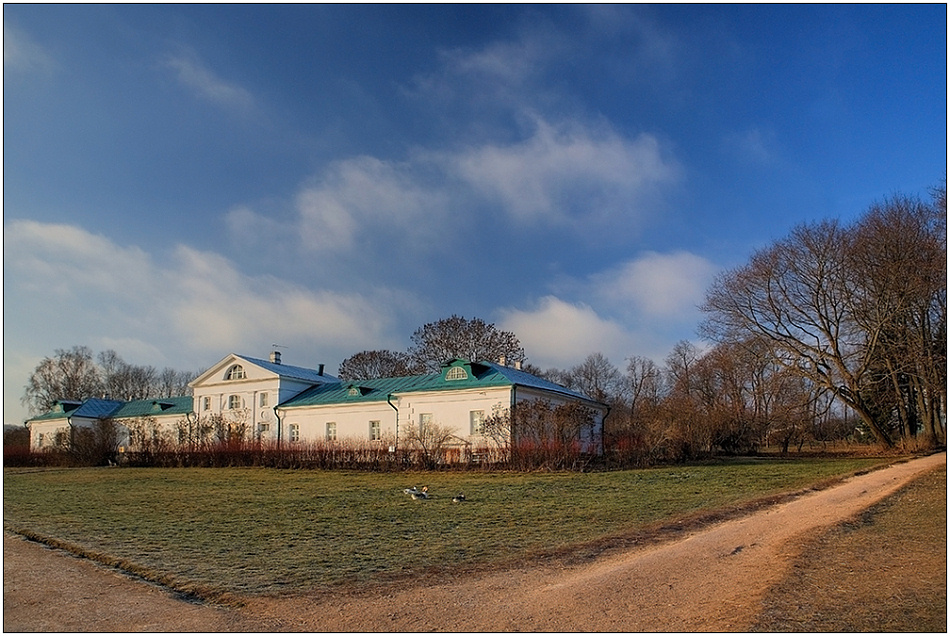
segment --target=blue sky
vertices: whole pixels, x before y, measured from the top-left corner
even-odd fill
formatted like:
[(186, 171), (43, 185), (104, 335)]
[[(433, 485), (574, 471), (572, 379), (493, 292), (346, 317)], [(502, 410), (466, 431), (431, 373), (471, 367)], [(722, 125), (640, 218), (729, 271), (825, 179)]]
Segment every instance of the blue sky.
[(415, 328), (454, 313), (487, 320), (518, 335), (531, 362), (543, 368), (571, 366), (600, 351), (621, 369), (630, 355), (663, 359), (678, 340), (695, 340), (704, 291), (718, 272), (738, 265), (798, 224), (826, 218), (852, 219), (876, 201), (896, 193), (924, 196), (945, 178), (947, 147), (946, 5), (447, 5), (378, 6), (356, 5), (3, 5), (4, 21), (4, 422), (23, 421), (20, 398), (31, 369), (58, 348), (114, 349), (129, 362), (198, 371), (232, 351), (264, 357), (276, 342), (287, 364), (335, 369), (344, 358), (365, 349), (405, 349)]

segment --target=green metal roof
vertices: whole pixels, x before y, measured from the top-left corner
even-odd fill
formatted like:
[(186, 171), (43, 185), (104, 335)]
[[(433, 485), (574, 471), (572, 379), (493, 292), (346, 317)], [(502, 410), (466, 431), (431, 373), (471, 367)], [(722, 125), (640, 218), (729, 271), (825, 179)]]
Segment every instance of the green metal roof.
[[(590, 402), (595, 402), (591, 398), (523, 371), (492, 363), (474, 363), (459, 359), (447, 362), (439, 373), (425, 375), (338, 382), (312, 387), (280, 404), (280, 408), (293, 408), (310, 406), (368, 402), (385, 402), (391, 394), (397, 394), (499, 387), (524, 386), (548, 391)], [(451, 372), (455, 368), (464, 369), (465, 377), (457, 379), (447, 379), (447, 374), (460, 375), (459, 371)]]
[(184, 415), (193, 411), (193, 398), (189, 396), (180, 396), (178, 397), (137, 400), (123, 403), (111, 416), (116, 419), (138, 417), (168, 415)]
[(26, 422), (62, 419), (69, 417), (81, 406), (81, 402), (75, 401), (62, 400), (54, 403), (50, 411), (30, 418)]
[(92, 419), (121, 418), (128, 418), (145, 416), (172, 415), (183, 415), (191, 412), (193, 408), (193, 398), (188, 396), (148, 399), (125, 402), (95, 398), (91, 398), (81, 403), (76, 401), (62, 401), (55, 403), (50, 412), (26, 420), (30, 422), (63, 419), (71, 417), (84, 417)]

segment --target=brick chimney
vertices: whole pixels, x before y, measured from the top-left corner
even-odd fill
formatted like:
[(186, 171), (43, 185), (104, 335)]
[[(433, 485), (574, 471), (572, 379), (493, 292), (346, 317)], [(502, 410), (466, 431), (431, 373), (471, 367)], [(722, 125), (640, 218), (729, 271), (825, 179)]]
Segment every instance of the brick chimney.
[(281, 355), (279, 351), (275, 350), (270, 354), (270, 362), (276, 364), (281, 364)]

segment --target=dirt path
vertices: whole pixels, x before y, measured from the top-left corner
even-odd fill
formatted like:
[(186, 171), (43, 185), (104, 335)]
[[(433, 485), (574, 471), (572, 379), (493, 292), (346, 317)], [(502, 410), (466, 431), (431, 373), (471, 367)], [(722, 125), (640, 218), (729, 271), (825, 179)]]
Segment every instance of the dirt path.
[(887, 496), (922, 473), (947, 463), (945, 453), (900, 464), (851, 479), (844, 484), (695, 532), (683, 539), (604, 558), (587, 565), (566, 568), (536, 567), (476, 575), (452, 583), (416, 584), (384, 593), (251, 600), (242, 609), (222, 609), (182, 602), (163, 590), (87, 562), (8, 535), (4, 539), (4, 631), (610, 631), (746, 631), (759, 613), (759, 604), (766, 591), (786, 575), (799, 538), (847, 519)]

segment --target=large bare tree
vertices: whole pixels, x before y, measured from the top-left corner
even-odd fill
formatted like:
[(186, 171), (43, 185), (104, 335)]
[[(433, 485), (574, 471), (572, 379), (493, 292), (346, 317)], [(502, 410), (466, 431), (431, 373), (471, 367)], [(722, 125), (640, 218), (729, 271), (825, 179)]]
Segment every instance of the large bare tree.
[(408, 353), (414, 364), (433, 372), (438, 370), (445, 361), (455, 358), (461, 358), (472, 361), (498, 361), (503, 356), (508, 363), (525, 360), (525, 352), (514, 333), (497, 329), (495, 325), (478, 318), (469, 319), (453, 314), (451, 317), (427, 324), (417, 330), (411, 337), (412, 344)]
[(37, 366), (29, 378), (22, 401), (29, 409), (32, 414), (42, 413), (50, 410), (57, 400), (73, 400), (80, 401), (99, 395), (102, 391), (102, 382), (100, 373), (94, 361), (92, 350), (84, 346), (75, 346), (70, 350), (57, 349), (53, 357), (45, 357)]
[(386, 350), (372, 350), (358, 353), (344, 360), (339, 367), (338, 376), (343, 380), (360, 380), (406, 376), (423, 372), (419, 365), (414, 365), (408, 354)]
[[(903, 432), (893, 426), (895, 408), (900, 401), (900, 378), (906, 378), (906, 370), (920, 363), (921, 369), (931, 369), (941, 353), (945, 361), (946, 320), (945, 235), (941, 239), (938, 219), (946, 213), (908, 199), (895, 199), (869, 211), (859, 222), (847, 227), (833, 220), (798, 226), (787, 237), (755, 253), (747, 265), (722, 274), (708, 291), (703, 309), (707, 315), (700, 331), (717, 342), (759, 341), (768, 345), (769, 357), (851, 408), (880, 443), (890, 447)], [(945, 400), (945, 382), (934, 384), (934, 374), (927, 371), (926, 389), (917, 394), (930, 396), (929, 409), (940, 411), (932, 405)], [(900, 353), (914, 350), (913, 365)]]
[(44, 358), (31, 374), (22, 400), (33, 414), (47, 412), (57, 400), (72, 400), (81, 401), (94, 397), (103, 397), (122, 401), (187, 395), (190, 391), (188, 384), (197, 374), (176, 371), (166, 367), (160, 374), (151, 366), (140, 366), (127, 363), (114, 350), (107, 350), (94, 357), (92, 350), (84, 346), (75, 346), (68, 350), (56, 350), (54, 356)]
[(622, 399), (625, 387), (618, 369), (601, 353), (597, 352), (588, 355), (582, 363), (571, 368), (568, 372), (570, 387), (600, 402), (607, 403)]

